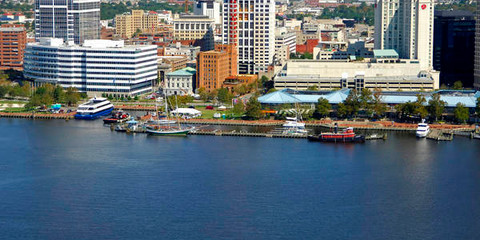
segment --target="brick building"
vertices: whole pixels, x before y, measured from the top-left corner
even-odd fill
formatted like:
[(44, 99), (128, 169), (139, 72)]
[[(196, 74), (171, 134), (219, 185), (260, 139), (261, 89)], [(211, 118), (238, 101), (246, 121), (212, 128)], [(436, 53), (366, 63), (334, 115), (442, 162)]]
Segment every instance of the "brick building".
[(12, 69), (19, 70), (23, 70), (23, 56), (25, 47), (27, 42), (26, 31), (24, 25), (12, 24), (3, 24), (0, 28), (0, 70)]
[(254, 83), (258, 79), (258, 75), (252, 74), (242, 74), (238, 75), (228, 76), (222, 84), (222, 87), (225, 88), (229, 89), (230, 91), (234, 91), (234, 88), (239, 85), (245, 84), (246, 85)]
[(197, 71), (196, 86), (199, 88), (204, 88), (209, 92), (222, 87), (223, 83), (227, 77), (237, 74), (237, 55), (236, 48), (232, 45), (220, 45), (215, 47), (217, 50), (208, 51), (199, 53), (197, 59)]

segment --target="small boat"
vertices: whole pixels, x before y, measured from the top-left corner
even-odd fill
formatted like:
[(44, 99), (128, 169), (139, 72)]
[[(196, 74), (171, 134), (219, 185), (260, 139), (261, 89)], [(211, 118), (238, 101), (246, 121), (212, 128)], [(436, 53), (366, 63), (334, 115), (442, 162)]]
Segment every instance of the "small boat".
[(159, 125), (147, 125), (145, 129), (147, 133), (148, 133), (152, 135), (160, 135), (169, 136), (167, 135), (176, 136), (186, 136), (188, 133), (194, 129), (194, 127), (171, 126), (165, 125), (166, 126)]
[(430, 128), (428, 124), (423, 120), (422, 119), (422, 123), (419, 123), (416, 130), (416, 137), (421, 138), (423, 138), (427, 136), (430, 131)]
[(91, 120), (110, 114), (113, 110), (114, 106), (105, 98), (100, 98), (94, 97), (87, 102), (82, 104), (77, 108), (77, 112), (75, 115), (75, 119), (80, 119)]
[(357, 143), (361, 143), (365, 142), (365, 136), (361, 135), (356, 135), (352, 127), (347, 128), (341, 132), (340, 133), (337, 131), (338, 127), (336, 123), (334, 132), (320, 133), (322, 134), (316, 135), (311, 135), (307, 136), (308, 140), (313, 141), (343, 143), (350, 142)]
[(118, 123), (123, 122), (128, 120), (130, 116), (128, 113), (121, 111), (115, 111), (117, 112), (113, 112), (111, 117), (103, 119), (104, 124)]

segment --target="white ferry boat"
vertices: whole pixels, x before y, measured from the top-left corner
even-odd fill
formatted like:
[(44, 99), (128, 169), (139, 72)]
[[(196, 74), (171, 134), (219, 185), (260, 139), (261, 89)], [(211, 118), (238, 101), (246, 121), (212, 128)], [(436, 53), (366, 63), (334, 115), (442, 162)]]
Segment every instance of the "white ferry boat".
[(94, 97), (87, 102), (83, 104), (79, 105), (78, 109), (77, 107), (77, 112), (75, 116), (76, 119), (85, 119), (89, 120), (98, 118), (101, 116), (109, 115), (112, 111), (114, 107), (106, 98), (100, 98)]
[(427, 136), (430, 130), (430, 128), (428, 124), (423, 121), (421, 122), (423, 123), (419, 123), (416, 130), (416, 136), (420, 138), (423, 138)]

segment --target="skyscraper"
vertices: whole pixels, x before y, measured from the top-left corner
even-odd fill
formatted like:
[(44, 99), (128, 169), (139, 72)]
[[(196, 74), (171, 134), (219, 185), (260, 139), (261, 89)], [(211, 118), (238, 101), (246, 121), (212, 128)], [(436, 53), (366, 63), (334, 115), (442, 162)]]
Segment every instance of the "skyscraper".
[(37, 41), (40, 37), (60, 38), (66, 41), (73, 41), (77, 44), (81, 44), (84, 40), (91, 39), (98, 39), (100, 36), (100, 0), (35, 0), (35, 37)]
[(261, 72), (267, 72), (268, 66), (272, 64), (275, 51), (275, 38), (274, 34), (275, 20), (275, 2), (272, 0), (224, 0), (223, 9), (223, 43), (236, 45), (238, 49), (238, 59), (239, 73), (244, 74), (255, 74)]
[(221, 6), (220, 8), (220, 3), (215, 1), (216, 0), (198, 0), (196, 4), (194, 6), (194, 14), (197, 15), (204, 15), (209, 17), (210, 18), (215, 20), (215, 24), (217, 25), (221, 25), (222, 24), (222, 20), (220, 12)]
[(433, 33), (434, 11), (434, 0), (377, 0), (375, 6), (375, 49), (392, 49), (396, 50), (400, 58), (409, 59), (418, 59), (423, 68), (427, 69), (431, 69), (433, 64)]
[(477, 21), (476, 22), (475, 43), (475, 47), (474, 66), (474, 88), (480, 90), (480, 20), (479, 22), (480, 16), (480, 4), (477, 0), (477, 6), (476, 17)]
[(446, 10), (444, 11), (435, 11), (434, 34), (434, 46), (433, 65), (434, 69), (441, 72), (440, 79), (440, 83), (448, 86), (452, 86), (455, 81), (462, 81), (464, 87), (471, 88), (473, 84), (474, 54), (475, 36), (475, 24), (474, 13), (469, 11), (455, 10)]

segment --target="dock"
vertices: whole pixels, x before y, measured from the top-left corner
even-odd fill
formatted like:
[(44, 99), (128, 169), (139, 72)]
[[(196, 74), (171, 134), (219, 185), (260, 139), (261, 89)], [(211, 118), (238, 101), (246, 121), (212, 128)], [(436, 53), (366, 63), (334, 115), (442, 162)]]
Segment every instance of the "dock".
[(428, 133), (426, 138), (429, 139), (439, 141), (453, 141), (454, 131), (450, 130), (432, 129), (431, 128), (429, 133)]
[(3, 118), (16, 118), (37, 119), (64, 119), (66, 120), (73, 119), (76, 112), (66, 113), (60, 113), (56, 114), (52, 113), (12, 113), (0, 112), (0, 117)]

